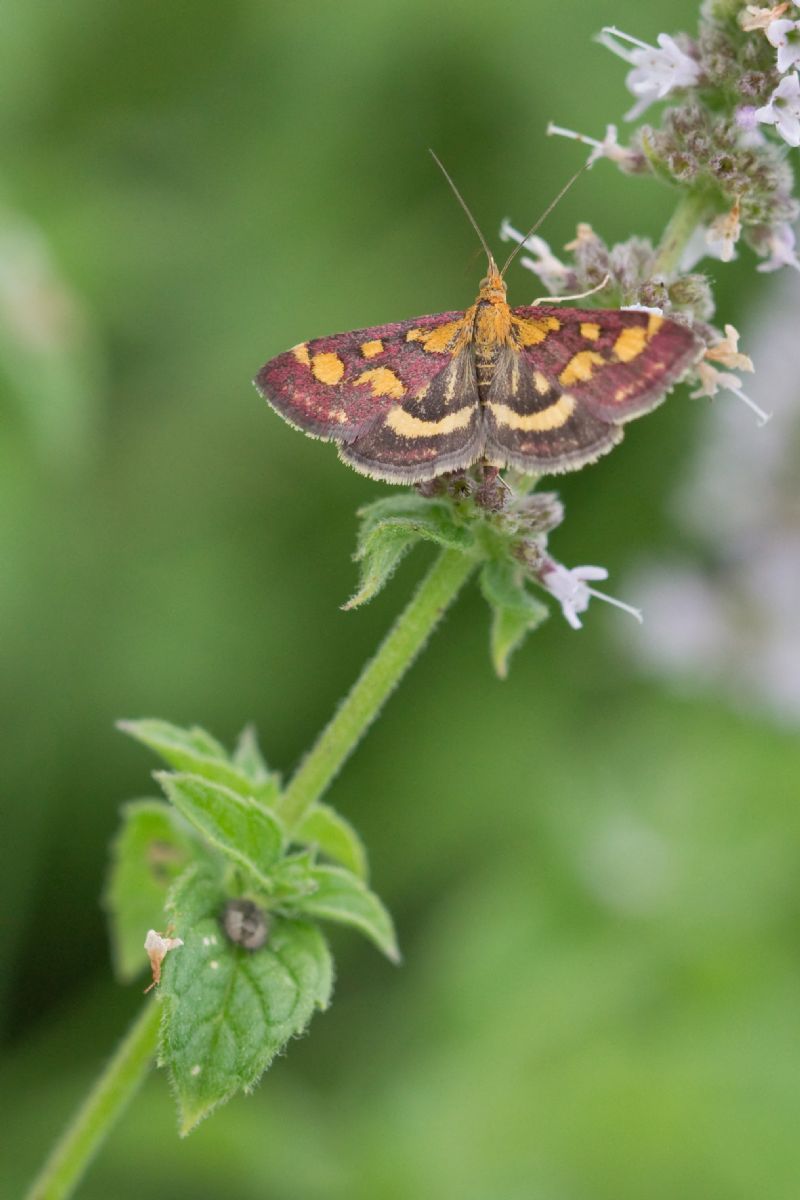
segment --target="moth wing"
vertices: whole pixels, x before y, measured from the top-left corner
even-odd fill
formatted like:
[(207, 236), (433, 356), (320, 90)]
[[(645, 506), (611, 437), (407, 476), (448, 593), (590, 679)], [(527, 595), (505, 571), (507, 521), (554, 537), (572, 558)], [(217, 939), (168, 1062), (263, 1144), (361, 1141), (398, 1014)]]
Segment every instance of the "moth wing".
[(388, 481), (415, 482), (472, 464), (482, 451), (482, 423), (474, 362), (464, 312), (450, 312), (316, 339), (299, 345), (269, 361), (254, 380), (259, 391), (289, 423), (312, 436), (338, 443), (340, 456), (363, 474)]
[(702, 354), (702, 345), (694, 333), (685, 326), (652, 313), (638, 311), (562, 309), (555, 306), (529, 306), (512, 309), (512, 345), (501, 352), (488, 398), (486, 416), (487, 456), (495, 464), (503, 460), (523, 469), (550, 474), (572, 470), (597, 459), (622, 439), (624, 423), (654, 409)]

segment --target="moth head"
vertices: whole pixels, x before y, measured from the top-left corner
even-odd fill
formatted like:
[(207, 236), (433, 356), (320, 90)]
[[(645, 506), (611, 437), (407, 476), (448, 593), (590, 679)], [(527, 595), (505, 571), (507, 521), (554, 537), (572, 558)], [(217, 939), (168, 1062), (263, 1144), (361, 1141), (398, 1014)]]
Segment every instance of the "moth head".
[(492, 256), (490, 254), (487, 274), (481, 282), (480, 287), (479, 298), (492, 303), (506, 303), (506, 286), (499, 270)]

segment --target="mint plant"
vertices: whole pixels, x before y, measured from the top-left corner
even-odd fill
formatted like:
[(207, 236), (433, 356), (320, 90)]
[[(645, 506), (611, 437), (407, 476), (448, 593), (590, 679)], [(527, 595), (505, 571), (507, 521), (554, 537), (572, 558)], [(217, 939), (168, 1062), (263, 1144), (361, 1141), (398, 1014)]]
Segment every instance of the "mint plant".
[[(357, 609), (387, 585), (400, 561), (420, 542), (434, 543), (438, 556), (384, 640), (288, 784), (268, 765), (249, 727), (230, 752), (204, 729), (182, 729), (159, 720), (122, 721), (119, 727), (167, 765), (154, 775), (162, 796), (134, 801), (124, 809), (106, 893), (116, 971), (122, 982), (135, 980), (146, 968), (145, 941), (156, 983), (138, 1019), (29, 1192), (29, 1200), (70, 1196), (86, 1166), (155, 1058), (167, 1071), (177, 1100), (181, 1133), (188, 1133), (219, 1104), (253, 1087), (275, 1056), (331, 1001), (334, 969), (324, 930), (327, 922), (351, 926), (395, 964), (400, 954), (391, 918), (369, 883), (366, 849), (350, 823), (323, 801), (327, 788), (464, 584), (475, 575), (490, 612), (490, 655), (498, 676), (506, 676), (512, 656), (548, 615), (547, 597), (555, 599), (568, 623), (576, 630), (593, 596), (607, 600), (641, 619), (641, 613), (593, 587), (607, 575), (601, 566), (566, 567), (554, 557), (549, 544), (565, 513), (556, 493), (537, 490), (538, 478), (480, 465), (397, 491), (362, 508), (356, 554), (360, 578), (346, 609)], [(638, 235), (612, 248), (583, 223), (563, 260), (539, 237), (522, 235), (506, 220), (500, 235), (524, 246), (522, 261), (557, 298), (589, 293), (597, 306), (642, 309), (691, 325), (703, 354), (694, 367), (695, 398), (730, 390), (767, 418), (743, 391), (739, 374), (753, 369), (733, 327), (715, 328), (712, 283), (696, 266), (706, 257), (728, 262), (746, 242), (760, 259), (757, 270), (800, 269), (792, 226), (800, 211), (787, 152), (800, 144), (800, 6), (786, 2), (766, 9), (733, 0), (705, 0), (696, 36), (660, 34), (656, 48), (611, 28), (602, 32), (600, 42), (630, 65), (626, 84), (636, 100), (626, 119), (637, 122), (654, 103), (669, 102), (659, 124), (640, 123), (625, 146), (611, 124), (602, 140), (551, 125), (550, 131), (589, 145), (591, 165), (606, 158), (627, 174), (650, 174), (675, 190), (676, 208), (657, 246)]]

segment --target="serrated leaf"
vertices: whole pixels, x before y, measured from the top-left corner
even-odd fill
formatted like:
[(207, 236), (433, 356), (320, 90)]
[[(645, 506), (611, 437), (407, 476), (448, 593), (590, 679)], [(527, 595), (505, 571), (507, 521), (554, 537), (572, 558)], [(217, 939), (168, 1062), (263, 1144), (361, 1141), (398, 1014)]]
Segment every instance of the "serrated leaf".
[(397, 518), (417, 518), (422, 519), (436, 509), (451, 515), (450, 507), (441, 501), (424, 497), (416, 492), (394, 492), (359, 509), (360, 527), (359, 534), (360, 538), (366, 537), (377, 524)]
[(276, 805), (280, 796), (280, 776), (270, 771), (260, 747), (254, 726), (248, 724), (240, 735), (231, 760), (234, 767), (243, 772), (249, 781), (254, 796), (269, 808)]
[(445, 548), (458, 549), (469, 552), (473, 549), (474, 539), (470, 528), (455, 521), (452, 507), (440, 501), (428, 499), (412, 493), (386, 497), (360, 510), (361, 521), (355, 558), (362, 566), (358, 592), (343, 607), (347, 610), (369, 601), (384, 586), (405, 554), (419, 540), (433, 541)]
[(112, 860), (103, 900), (110, 922), (113, 960), (117, 977), (125, 983), (135, 978), (148, 966), (143, 944), (148, 929), (164, 927), (164, 910), (169, 889), (190, 861), (196, 848), (176, 812), (165, 802), (158, 800), (138, 800), (126, 804), (122, 810), (122, 827), (112, 843)]
[(308, 873), (317, 886), (313, 893), (297, 900), (296, 910), (305, 914), (351, 926), (357, 929), (376, 945), (392, 962), (397, 963), (401, 960), (393, 923), (389, 913), (376, 894), (369, 890), (361, 879), (340, 867), (316, 865)]
[(168, 1069), (179, 1106), (181, 1134), (189, 1133), (204, 1117), (239, 1091), (251, 1089), (277, 1053), (306, 1027), (315, 1010), (327, 1008), (333, 984), (332, 962), (325, 939), (315, 924), (273, 916), (267, 944), (253, 953), (233, 944), (222, 934), (218, 916), (225, 899), (215, 878), (197, 871), (176, 890), (174, 923), (185, 944), (167, 956), (162, 976), (161, 993), (164, 1009), (158, 1061)]
[(243, 796), (254, 794), (253, 783), (243, 769), (232, 764), (224, 747), (205, 731), (197, 727), (186, 730), (155, 718), (132, 721), (125, 720), (117, 723), (118, 728), (150, 748), (175, 770), (194, 774), (223, 785)]
[(270, 880), (267, 872), (280, 858), (283, 845), (283, 830), (276, 816), (253, 799), (239, 795), (234, 791), (196, 775), (179, 773), (157, 772), (156, 777), (168, 798), (178, 810), (203, 836), (207, 841), (227, 857), (248, 869), (264, 888), (270, 889)]
[(367, 881), (368, 871), (366, 850), (360, 837), (351, 824), (332, 808), (324, 804), (318, 804), (307, 815), (294, 835), (294, 840), (299, 844), (316, 846), (323, 855), (336, 861), (362, 879)]
[(418, 535), (403, 528), (395, 528), (380, 526), (371, 536), (358, 553), (361, 569), (358, 590), (342, 607), (346, 610), (350, 610), (371, 600), (386, 584), (402, 559), (418, 539)]
[(492, 621), (490, 635), (490, 647), (492, 663), (499, 678), (507, 678), (509, 660), (513, 652), (521, 645), (528, 633), (534, 630), (548, 615), (548, 609), (527, 591), (521, 567), (507, 560), (498, 559), (487, 562), (482, 569), (480, 577), (481, 589), (492, 610)]

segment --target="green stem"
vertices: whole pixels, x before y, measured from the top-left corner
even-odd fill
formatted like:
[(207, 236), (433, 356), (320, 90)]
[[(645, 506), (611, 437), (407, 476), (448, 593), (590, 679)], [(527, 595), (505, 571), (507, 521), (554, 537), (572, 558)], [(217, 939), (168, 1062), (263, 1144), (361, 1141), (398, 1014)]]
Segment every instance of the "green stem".
[(281, 813), (289, 831), (294, 830), (319, 799), (377, 715), (391, 693), (423, 647), (444, 612), (474, 569), (475, 561), (460, 551), (446, 549), (441, 554), (371, 660), (367, 663), (358, 679), (290, 781), (282, 800)]
[(678, 270), (682, 254), (696, 228), (714, 211), (713, 201), (704, 190), (686, 192), (678, 203), (664, 231), (653, 265), (652, 273), (654, 277), (659, 276), (669, 277)]
[(144, 1079), (155, 1054), (160, 1016), (160, 1004), (150, 1000), (120, 1045), (112, 1059), (55, 1147), (24, 1200), (64, 1200), (72, 1194), (100, 1145)]

